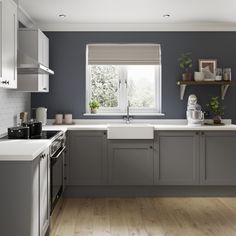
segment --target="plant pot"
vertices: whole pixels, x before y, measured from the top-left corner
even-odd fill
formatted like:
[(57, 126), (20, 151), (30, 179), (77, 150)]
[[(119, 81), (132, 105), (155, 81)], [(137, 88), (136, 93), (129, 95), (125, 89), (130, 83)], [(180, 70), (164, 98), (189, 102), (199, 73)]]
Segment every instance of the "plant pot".
[(182, 74), (183, 81), (190, 81), (192, 78), (192, 73), (188, 72)]
[(213, 117), (213, 120), (214, 124), (221, 124), (221, 116), (217, 115)]
[(92, 114), (96, 114), (97, 112), (97, 108), (91, 108), (91, 112)]

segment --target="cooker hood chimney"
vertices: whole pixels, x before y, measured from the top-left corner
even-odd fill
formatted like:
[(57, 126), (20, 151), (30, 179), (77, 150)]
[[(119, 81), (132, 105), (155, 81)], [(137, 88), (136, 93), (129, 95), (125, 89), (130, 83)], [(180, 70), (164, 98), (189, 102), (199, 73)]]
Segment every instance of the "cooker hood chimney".
[(46, 74), (53, 75), (54, 73), (54, 71), (50, 69), (41, 63), (40, 63), (20, 50), (18, 50), (17, 59), (17, 73), (20, 74), (26, 74), (30, 75), (37, 74)]

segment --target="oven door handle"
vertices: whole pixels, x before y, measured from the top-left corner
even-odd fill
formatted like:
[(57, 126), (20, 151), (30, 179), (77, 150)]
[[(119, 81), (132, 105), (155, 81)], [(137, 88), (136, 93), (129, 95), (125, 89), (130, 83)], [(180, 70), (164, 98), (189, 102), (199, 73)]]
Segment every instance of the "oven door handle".
[(65, 151), (66, 147), (64, 146), (56, 156), (52, 156), (51, 159), (58, 159), (61, 154)]

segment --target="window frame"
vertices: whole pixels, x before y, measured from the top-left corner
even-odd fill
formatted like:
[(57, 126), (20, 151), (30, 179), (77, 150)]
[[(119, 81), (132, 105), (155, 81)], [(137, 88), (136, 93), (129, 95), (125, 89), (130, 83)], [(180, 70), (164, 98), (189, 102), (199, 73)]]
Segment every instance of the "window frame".
[[(119, 66), (120, 71), (119, 76), (120, 74), (118, 89), (118, 107), (114, 108), (99, 108), (98, 113), (100, 114), (111, 115), (115, 113), (116, 114), (121, 114), (126, 113), (126, 109), (128, 104), (127, 91), (127, 70), (125, 65), (123, 66)], [(142, 115), (149, 114), (162, 114), (162, 109), (161, 104), (162, 106), (162, 86), (161, 65), (156, 65), (155, 72), (155, 108), (136, 108), (130, 107), (130, 113), (134, 113)], [(88, 114), (90, 113), (89, 102), (91, 99), (91, 76), (89, 66), (87, 62), (86, 65), (86, 113)], [(159, 80), (158, 78), (159, 75)]]

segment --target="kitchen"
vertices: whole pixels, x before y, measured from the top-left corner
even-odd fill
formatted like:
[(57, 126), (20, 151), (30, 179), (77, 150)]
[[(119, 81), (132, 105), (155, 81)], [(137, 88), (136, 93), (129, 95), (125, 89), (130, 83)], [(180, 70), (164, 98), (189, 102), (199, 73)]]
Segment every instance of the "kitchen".
[[(11, 235), (139, 235), (235, 235), (236, 199), (235, 145), (236, 137), (236, 116), (234, 105), (236, 86), (234, 75), (236, 68), (234, 57), (236, 53), (235, 43), (236, 39), (234, 10), (236, 6), (233, 0), (205, 2), (203, 9), (199, 2), (190, 3), (184, 0), (177, 4), (172, 1), (160, 2), (146, 1), (126, 2), (69, 1), (1, 0), (0, 118), (0, 184), (1, 188), (0, 235)], [(191, 14), (185, 10), (186, 6), (190, 9)]]

